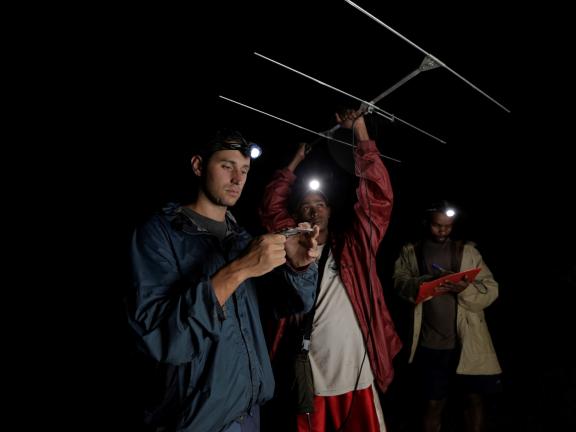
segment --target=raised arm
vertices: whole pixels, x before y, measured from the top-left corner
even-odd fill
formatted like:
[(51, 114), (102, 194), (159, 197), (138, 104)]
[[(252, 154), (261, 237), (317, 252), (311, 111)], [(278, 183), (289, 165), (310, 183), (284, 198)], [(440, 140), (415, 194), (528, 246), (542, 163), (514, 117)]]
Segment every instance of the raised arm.
[(289, 212), (288, 208), (288, 204), (292, 186), (296, 179), (294, 172), (295, 170), (305, 157), (305, 144), (301, 143), (293, 158), (287, 167), (275, 172), (271, 181), (265, 188), (263, 199), (259, 210), (259, 214), (263, 225), (267, 231), (273, 232), (296, 226), (296, 222)]
[(353, 127), (357, 146), (354, 152), (355, 164), (355, 174), (359, 179), (359, 184), (356, 191), (357, 195), (357, 201), (354, 207), (356, 217), (354, 222), (353, 229), (357, 234), (361, 234), (375, 253), (389, 225), (393, 201), (393, 191), (387, 170), (383, 163), (375, 142), (369, 137), (363, 117), (361, 116), (354, 120)]

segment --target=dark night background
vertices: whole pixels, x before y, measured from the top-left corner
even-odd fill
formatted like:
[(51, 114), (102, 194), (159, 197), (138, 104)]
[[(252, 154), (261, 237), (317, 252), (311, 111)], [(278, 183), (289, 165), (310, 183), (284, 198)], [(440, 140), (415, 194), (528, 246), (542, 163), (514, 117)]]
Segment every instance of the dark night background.
[[(443, 68), (423, 72), (379, 102), (378, 106), (447, 141), (444, 145), (402, 124), (371, 115), (367, 122), (381, 152), (403, 162), (386, 161), (396, 194), (391, 225), (379, 251), (379, 271), (390, 309), (401, 332), (404, 307), (390, 289), (391, 268), (401, 245), (416, 234), (422, 209), (433, 200), (446, 198), (463, 210), (461, 233), (476, 243), (500, 285), (500, 297), (487, 311), (487, 318), (504, 371), (505, 391), (494, 405), (493, 430), (569, 431), (576, 407), (573, 307), (575, 297), (574, 206), (574, 161), (567, 156), (574, 140), (561, 131), (569, 116), (560, 107), (572, 101), (566, 81), (567, 69), (562, 56), (570, 52), (566, 47), (562, 11), (549, 10), (546, 14), (492, 1), (450, 5), (438, 2), (393, 4), (364, 0), (356, 3), (437, 58), (512, 111), (508, 113)], [(96, 336), (87, 356), (95, 368), (80, 368), (82, 390), (91, 400), (88, 417), (112, 430), (136, 430), (138, 390), (122, 309), (122, 298), (128, 288), (127, 248), (132, 228), (171, 199), (183, 198), (192, 185), (189, 164), (191, 145), (222, 126), (234, 127), (263, 148), (263, 156), (254, 162), (244, 192), (233, 213), (254, 235), (262, 231), (255, 213), (263, 190), (273, 171), (287, 163), (301, 141), (313, 141), (316, 136), (219, 98), (220, 94), (319, 132), (333, 126), (333, 104), (347, 99), (333, 91), (252, 54), (256, 51), (365, 100), (371, 100), (417, 68), (425, 55), (343, 1), (317, 2), (298, 1), (211, 3), (185, 9), (153, 5), (95, 11), (98, 17), (88, 40), (90, 77), (87, 95), (95, 101), (93, 132), (98, 144), (91, 148), (98, 175), (89, 192), (98, 210), (99, 255), (96, 298), (99, 307)], [(306, 172), (321, 172), (345, 209), (353, 197), (353, 178), (335, 163), (322, 141), (301, 168)], [(398, 377), (384, 401), (384, 412), (391, 422), (401, 423), (404, 407), (402, 366), (398, 364)], [(336, 148), (346, 158), (347, 149)]]

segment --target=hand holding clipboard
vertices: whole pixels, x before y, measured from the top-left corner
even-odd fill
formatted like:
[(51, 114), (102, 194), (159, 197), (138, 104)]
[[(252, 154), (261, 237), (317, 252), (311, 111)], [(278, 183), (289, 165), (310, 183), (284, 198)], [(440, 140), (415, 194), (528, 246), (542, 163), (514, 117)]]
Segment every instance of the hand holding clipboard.
[(459, 292), (464, 288), (459, 288), (455, 285), (461, 285), (461, 282), (466, 282), (466, 286), (473, 281), (481, 269), (477, 268), (468, 270), (457, 273), (446, 273), (431, 281), (423, 282), (420, 286), (417, 298), (416, 299), (416, 304), (433, 297), (444, 294), (448, 292)]

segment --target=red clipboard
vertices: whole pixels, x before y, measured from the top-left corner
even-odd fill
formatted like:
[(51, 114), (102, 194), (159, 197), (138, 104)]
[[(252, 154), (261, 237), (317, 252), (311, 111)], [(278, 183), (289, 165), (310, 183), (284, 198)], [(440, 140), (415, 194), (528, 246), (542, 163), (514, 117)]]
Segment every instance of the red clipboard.
[(457, 273), (448, 274), (441, 276), (434, 280), (421, 283), (419, 290), (418, 295), (415, 302), (417, 304), (432, 297), (443, 294), (436, 291), (436, 287), (437, 287), (446, 281), (451, 281), (455, 283), (459, 282), (461, 280), (466, 276), (467, 276), (469, 282), (472, 282), (480, 271), (480, 267), (468, 270)]

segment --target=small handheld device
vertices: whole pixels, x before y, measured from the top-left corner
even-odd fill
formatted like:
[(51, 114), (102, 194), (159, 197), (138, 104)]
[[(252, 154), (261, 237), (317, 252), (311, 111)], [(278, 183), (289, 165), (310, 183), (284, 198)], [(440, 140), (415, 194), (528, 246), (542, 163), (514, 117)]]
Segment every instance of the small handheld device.
[(293, 227), (295, 228), (289, 228), (278, 232), (278, 234), (281, 234), (287, 237), (288, 237), (302, 233), (310, 233), (314, 231), (314, 230), (315, 229), (311, 228)]

